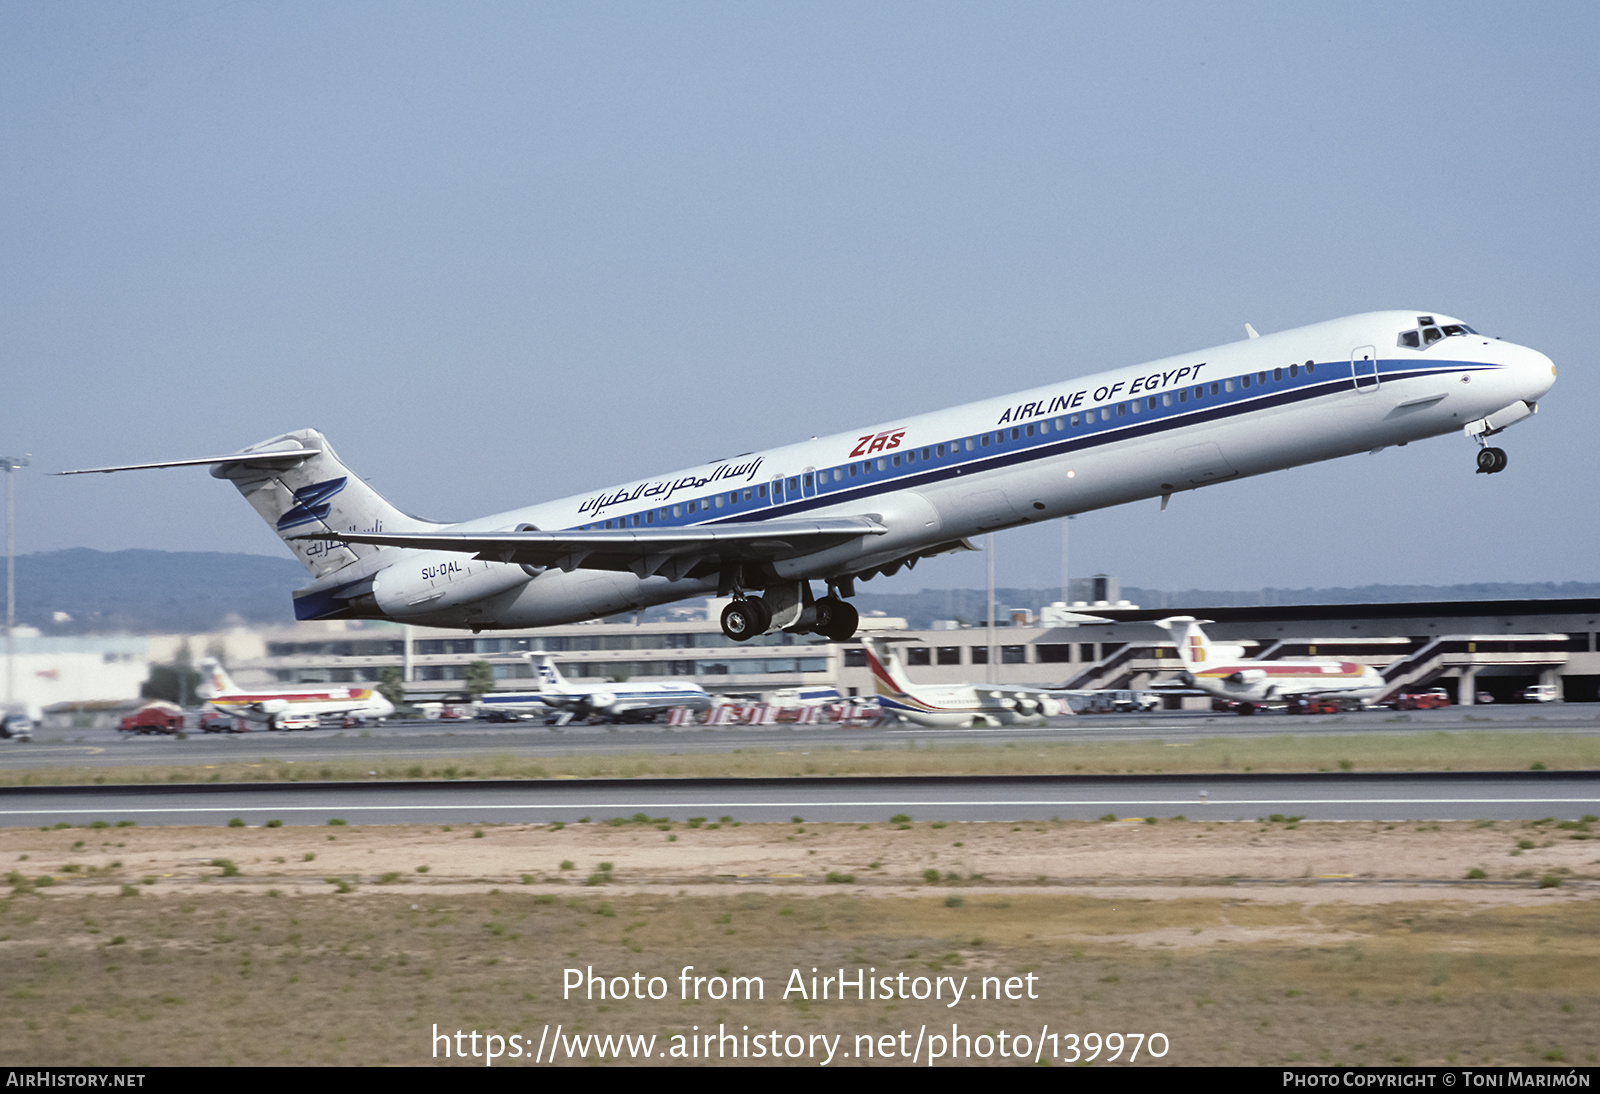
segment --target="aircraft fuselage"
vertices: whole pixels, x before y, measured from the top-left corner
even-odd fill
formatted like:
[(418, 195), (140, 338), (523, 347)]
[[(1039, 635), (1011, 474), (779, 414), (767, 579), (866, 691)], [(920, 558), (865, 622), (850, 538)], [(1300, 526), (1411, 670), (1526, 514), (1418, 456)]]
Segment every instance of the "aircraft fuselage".
[[(1398, 344), (1401, 333), (1418, 325), (1415, 312), (1361, 315), (1286, 331), (660, 475), (452, 526), (447, 530), (462, 533), (530, 526), (541, 529), (655, 529), (871, 513), (889, 532), (770, 564), (769, 579), (794, 581), (859, 576), (914, 561), (918, 553), (980, 534), (1445, 434), (1520, 402), (1534, 404), (1554, 380), (1550, 359), (1532, 349), (1474, 334), (1455, 335), (1415, 349)], [(522, 627), (571, 622), (711, 593), (717, 581), (554, 567), (522, 581), (511, 564), (471, 560), (451, 551), (404, 551), (390, 547), (361, 567), (368, 572), (391, 566), (406, 595), (386, 602), (384, 616), (435, 626)], [(301, 618), (316, 618), (331, 602), (315, 584), (302, 597)], [(444, 592), (438, 602), (404, 606), (420, 590)], [(508, 587), (483, 595), (500, 575)], [(448, 592), (459, 582), (464, 596), (452, 603)]]

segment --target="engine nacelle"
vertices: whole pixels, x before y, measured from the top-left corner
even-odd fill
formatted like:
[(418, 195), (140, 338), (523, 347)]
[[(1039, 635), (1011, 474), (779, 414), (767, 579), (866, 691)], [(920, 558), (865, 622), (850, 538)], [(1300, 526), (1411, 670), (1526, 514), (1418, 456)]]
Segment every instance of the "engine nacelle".
[(1055, 699), (1050, 697), (1042, 697), (1039, 701), (1040, 712), (1047, 717), (1054, 717), (1062, 714), (1063, 710), (1062, 703)]
[(373, 600), (386, 617), (397, 619), (426, 616), (445, 610), (461, 607), (524, 585), (534, 577), (519, 565), (481, 561), (456, 552), (418, 552), (379, 572), (373, 579)]
[(1241, 670), (1226, 677), (1229, 683), (1249, 686), (1261, 683), (1267, 679), (1267, 673), (1263, 670), (1251, 669), (1249, 670)]
[(265, 700), (254, 705), (258, 712), (269, 715), (274, 715), (282, 713), (288, 709), (289, 705), (288, 701), (283, 699)]

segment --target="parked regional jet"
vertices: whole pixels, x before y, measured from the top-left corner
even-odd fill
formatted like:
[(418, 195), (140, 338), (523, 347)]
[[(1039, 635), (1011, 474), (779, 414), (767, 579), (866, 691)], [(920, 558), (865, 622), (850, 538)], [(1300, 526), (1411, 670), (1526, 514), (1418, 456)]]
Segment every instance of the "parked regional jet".
[(1253, 714), (1259, 703), (1299, 698), (1333, 696), (1365, 703), (1374, 699), (1388, 686), (1376, 669), (1356, 662), (1325, 660), (1243, 660), (1243, 646), (1210, 643), (1200, 626), (1203, 621), (1185, 615), (1154, 621), (1171, 634), (1179, 625), (1185, 628), (1177, 644), (1180, 658), (1185, 666), (1184, 682), (1217, 698), (1231, 701), (1239, 714)]
[(541, 687), (537, 692), (517, 693), (488, 693), (479, 700), (480, 710), (532, 710), (535, 702), (550, 710), (567, 711), (578, 718), (594, 715), (627, 719), (646, 718), (667, 710), (684, 707), (697, 711), (708, 709), (712, 704), (712, 697), (696, 684), (664, 681), (656, 683), (620, 682), (594, 687), (586, 687), (570, 683), (562, 675), (551, 657), (529, 653), (529, 661), (539, 656), (538, 675)]
[[(97, 472), (209, 464), (214, 476), (232, 481), (312, 573), (312, 583), (294, 593), (298, 619), (372, 618), (477, 630), (567, 623), (713, 593), (733, 597), (721, 619), (724, 634), (739, 642), (776, 629), (848, 639), (858, 626), (854, 584), (942, 553), (968, 549), (973, 535), (1148, 498), (1162, 498), (1217, 483), (1458, 431), (1479, 443), (1478, 472), (1503, 471), (1506, 454), (1486, 440), (1532, 413), (1555, 379), (1551, 360), (1536, 350), (1481, 336), (1461, 322), (1436, 314), (1377, 312), (1317, 324), (1201, 351), (729, 459), (476, 520), (446, 525), (406, 516), (345, 468), (320, 432), (300, 429), (224, 456), (89, 469)], [(826, 596), (813, 596), (812, 581), (826, 584)]]
[(971, 684), (915, 686), (909, 680), (890, 639), (865, 638), (864, 645), (880, 708), (906, 721), (930, 727), (1045, 725), (1047, 717), (1071, 712), (1064, 703), (1042, 689), (1003, 685)]
[(267, 723), (269, 728), (277, 728), (281, 721), (295, 717), (343, 714), (358, 717), (384, 718), (395, 712), (392, 703), (380, 693), (366, 688), (334, 686), (248, 690), (238, 687), (217, 660), (205, 660), (201, 665), (200, 697), (206, 699), (211, 708), (221, 713)]

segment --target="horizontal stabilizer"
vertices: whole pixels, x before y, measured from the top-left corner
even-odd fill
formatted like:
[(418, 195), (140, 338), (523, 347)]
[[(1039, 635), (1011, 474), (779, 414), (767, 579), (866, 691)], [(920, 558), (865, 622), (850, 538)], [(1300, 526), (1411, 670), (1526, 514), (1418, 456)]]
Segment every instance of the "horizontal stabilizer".
[(56, 475), (74, 475), (176, 467), (230, 464), (261, 465), (284, 461), (293, 461), (319, 455), (322, 450), (313, 448), (296, 447), (288, 449), (262, 452), (238, 453), (221, 456), (62, 471)]
[(274, 437), (233, 453), (218, 456), (74, 470), (60, 474), (83, 474), (177, 467), (209, 466), (211, 476), (230, 481), (316, 578), (326, 577), (374, 551), (342, 544), (310, 542), (297, 534), (305, 530), (341, 528), (419, 532), (441, 525), (404, 515), (341, 463), (325, 436), (313, 429), (302, 429)]

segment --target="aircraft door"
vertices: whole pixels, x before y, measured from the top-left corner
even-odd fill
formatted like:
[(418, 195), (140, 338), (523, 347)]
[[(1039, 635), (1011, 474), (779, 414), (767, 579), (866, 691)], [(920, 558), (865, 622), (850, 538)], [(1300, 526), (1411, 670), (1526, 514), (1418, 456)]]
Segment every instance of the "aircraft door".
[(1379, 382), (1375, 347), (1369, 345), (1355, 348), (1351, 353), (1351, 361), (1353, 382), (1356, 390), (1366, 392), (1374, 391), (1378, 388)]
[(801, 474), (801, 495), (808, 498), (815, 497), (817, 492), (816, 483), (817, 476), (814, 468), (808, 467)]
[(774, 507), (781, 505), (783, 503), (785, 494), (784, 490), (785, 480), (781, 476), (772, 478), (769, 485), (770, 495), (770, 505)]

